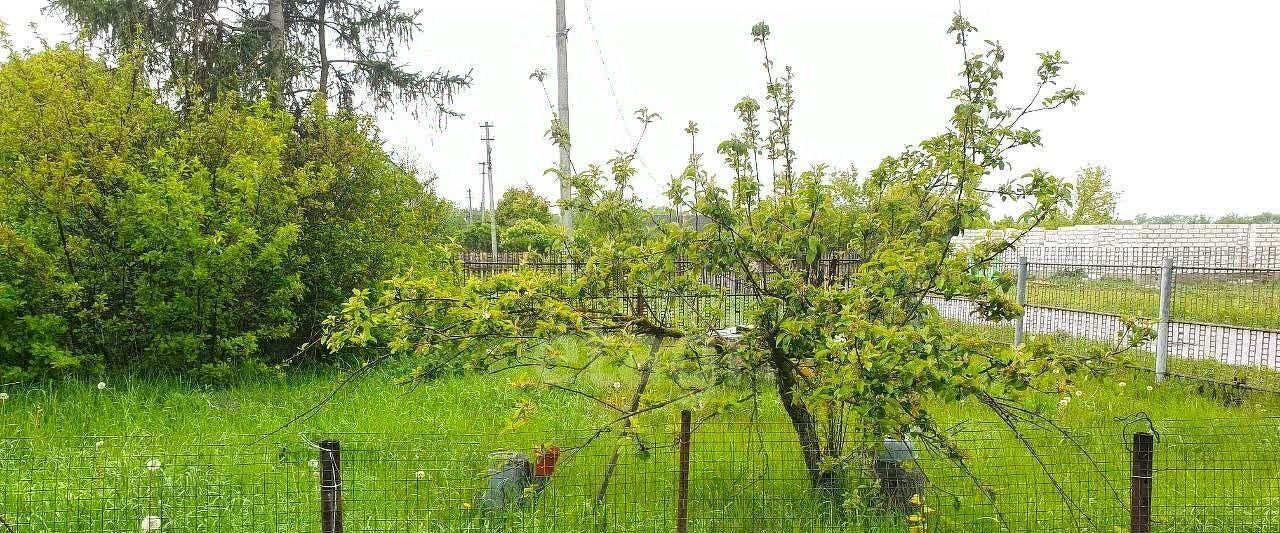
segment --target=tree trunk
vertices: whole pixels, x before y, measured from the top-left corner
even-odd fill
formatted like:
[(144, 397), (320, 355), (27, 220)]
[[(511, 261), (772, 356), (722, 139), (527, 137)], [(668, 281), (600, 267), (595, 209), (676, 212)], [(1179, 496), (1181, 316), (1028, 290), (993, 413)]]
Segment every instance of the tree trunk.
[(283, 106), (284, 100), (284, 72), (283, 65), (285, 57), (286, 33), (283, 0), (269, 0), (268, 16), (271, 28), (269, 43), (269, 59), (271, 63), (271, 82), (274, 86), (271, 90), (278, 104)]
[(318, 0), (317, 7), (317, 48), (319, 56), (320, 67), (318, 89), (321, 95), (327, 102), (329, 82), (329, 75), (330, 65), (327, 52), (327, 39), (326, 34), (327, 12), (327, 0)]
[(825, 492), (836, 493), (843, 489), (843, 478), (840, 469), (828, 469), (823, 467), (824, 459), (835, 456), (826, 450), (835, 451), (835, 445), (824, 449), (817, 418), (809, 406), (796, 396), (797, 390), (796, 370), (788, 358), (775, 347), (771, 349), (776, 383), (781, 403), (796, 433), (812, 488)]

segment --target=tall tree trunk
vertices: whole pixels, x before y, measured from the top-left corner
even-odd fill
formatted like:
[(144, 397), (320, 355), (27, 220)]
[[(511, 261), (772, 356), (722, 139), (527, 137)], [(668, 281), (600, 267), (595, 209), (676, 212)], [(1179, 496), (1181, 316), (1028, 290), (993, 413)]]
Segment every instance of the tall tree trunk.
[(326, 34), (327, 12), (327, 0), (318, 0), (317, 7), (317, 47), (320, 63), (320, 67), (318, 89), (327, 103), (328, 94), (330, 65), (327, 52), (327, 39)]
[(269, 44), (271, 67), (271, 83), (275, 86), (271, 89), (279, 106), (284, 104), (284, 66), (286, 39), (286, 31), (283, 0), (269, 0), (269, 20), (271, 28)]

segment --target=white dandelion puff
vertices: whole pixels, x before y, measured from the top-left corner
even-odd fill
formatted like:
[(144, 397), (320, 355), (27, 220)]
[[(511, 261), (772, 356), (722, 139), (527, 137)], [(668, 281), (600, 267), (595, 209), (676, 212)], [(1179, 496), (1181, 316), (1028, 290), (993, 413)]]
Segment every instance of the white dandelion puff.
[(104, 390), (107, 388), (107, 384), (104, 382), (99, 382), (97, 385), (97, 389), (100, 390)]
[(10, 398), (9, 397), (8, 393), (2, 392), (0, 392), (0, 401), (6, 401)]
[(1146, 385), (1146, 391), (1150, 392), (1153, 391), (1153, 386), (1148, 385), (1147, 387)]
[(316, 459), (312, 459), (308, 461), (308, 465), (311, 469), (318, 470), (320, 465), (319, 461)]
[(141, 519), (140, 526), (141, 531), (159, 531), (161, 528), (161, 519), (159, 516), (149, 515), (151, 516), (146, 516)]
[(160, 459), (149, 459), (146, 464), (146, 469), (151, 472), (157, 472), (161, 469), (162, 465)]
[(1083, 391), (1077, 389), (1077, 390), (1074, 391), (1075, 396), (1077, 396), (1078, 397), (1083, 395)]
[(426, 475), (424, 471), (423, 470), (419, 470), (414, 473), (414, 475), (415, 479), (420, 481), (421, 480), (425, 479)]
[(1122, 381), (1121, 381), (1117, 383), (1117, 386), (1122, 388), (1126, 386), (1127, 385), (1126, 382)]

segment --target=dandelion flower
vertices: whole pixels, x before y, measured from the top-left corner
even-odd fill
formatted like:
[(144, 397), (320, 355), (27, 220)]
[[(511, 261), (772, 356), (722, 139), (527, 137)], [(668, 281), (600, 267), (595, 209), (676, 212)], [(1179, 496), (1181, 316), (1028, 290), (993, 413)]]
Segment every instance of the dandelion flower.
[(462, 507), (465, 509), (470, 509), (472, 506), (473, 505), (469, 502), (463, 502)]
[(147, 461), (146, 466), (147, 470), (151, 472), (156, 472), (160, 470), (162, 465), (160, 460), (156, 459), (151, 459)]
[(9, 397), (8, 393), (2, 392), (0, 392), (0, 401), (6, 401), (10, 398)]
[(917, 506), (922, 504), (922, 500), (921, 496), (917, 493), (911, 497), (910, 502), (912, 504)]
[(1117, 386), (1122, 388), (1126, 386), (1126, 382), (1125, 382), (1122, 381), (1117, 383)]
[(622, 384), (620, 382), (616, 381), (612, 383), (612, 387), (615, 389), (620, 389), (622, 388)]
[(1060, 406), (1065, 406), (1069, 404), (1071, 400), (1070, 396), (1065, 396), (1058, 402)]
[(1146, 385), (1146, 391), (1151, 392), (1149, 391), (1153, 391), (1153, 386), (1148, 385), (1147, 387)]
[(1077, 390), (1074, 391), (1075, 396), (1077, 396), (1078, 397), (1083, 395), (1083, 393), (1082, 391), (1077, 389)]
[(161, 528), (161, 518), (157, 516), (151, 515), (150, 516), (146, 516), (141, 519), (140, 526), (141, 531), (159, 531)]
[(104, 390), (107, 388), (107, 384), (104, 382), (99, 382), (97, 385), (97, 389), (100, 390)]
[(417, 470), (414, 475), (417, 480), (421, 480), (425, 479), (426, 475), (424, 471), (422, 470)]
[(312, 469), (319, 469), (319, 461), (316, 459), (312, 459), (307, 462), (308, 466)]
[(94, 443), (95, 448), (100, 448), (103, 446), (104, 442), (105, 441), (99, 440)]

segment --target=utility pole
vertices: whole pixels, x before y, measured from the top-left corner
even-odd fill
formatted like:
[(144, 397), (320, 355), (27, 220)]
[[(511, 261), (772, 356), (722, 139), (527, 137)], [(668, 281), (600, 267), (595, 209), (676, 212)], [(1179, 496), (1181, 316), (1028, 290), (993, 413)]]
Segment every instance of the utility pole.
[(481, 140), (485, 142), (486, 159), (485, 166), (487, 170), (487, 182), (489, 187), (491, 252), (493, 260), (497, 260), (498, 249), (496, 225), (496, 191), (494, 187), (492, 157), (492, 143), (493, 139), (490, 130), (494, 125), (490, 122), (486, 121), (481, 126), (484, 130), (484, 135)]
[(568, 235), (572, 235), (573, 217), (572, 211), (567, 204), (571, 198), (572, 192), (568, 178), (571, 174), (570, 144), (572, 137), (570, 133), (568, 82), (568, 54), (567, 47), (568, 29), (566, 15), (566, 0), (556, 0), (556, 27), (558, 102), (558, 119), (566, 137), (560, 145), (560, 154), (559, 169), (562, 177), (560, 185), (561, 219)]
[[(698, 199), (699, 189), (698, 177), (695, 165), (696, 161), (696, 135), (699, 131), (697, 123), (690, 120), (684, 131), (689, 134), (690, 140), (690, 144), (689, 165), (692, 172), (693, 194), (693, 203), (695, 206)], [(694, 231), (700, 231), (699, 218), (697, 210), (692, 210)]]
[(466, 223), (471, 223), (472, 219), (472, 211), (473, 207), (472, 200), (472, 190), (470, 187), (466, 187), (467, 207), (465, 219)]
[(480, 191), (481, 189), (479, 207), (479, 221), (483, 222), (484, 220), (487, 209), (487, 195), (488, 187), (486, 183), (486, 170), (484, 161), (478, 162), (480, 170)]

